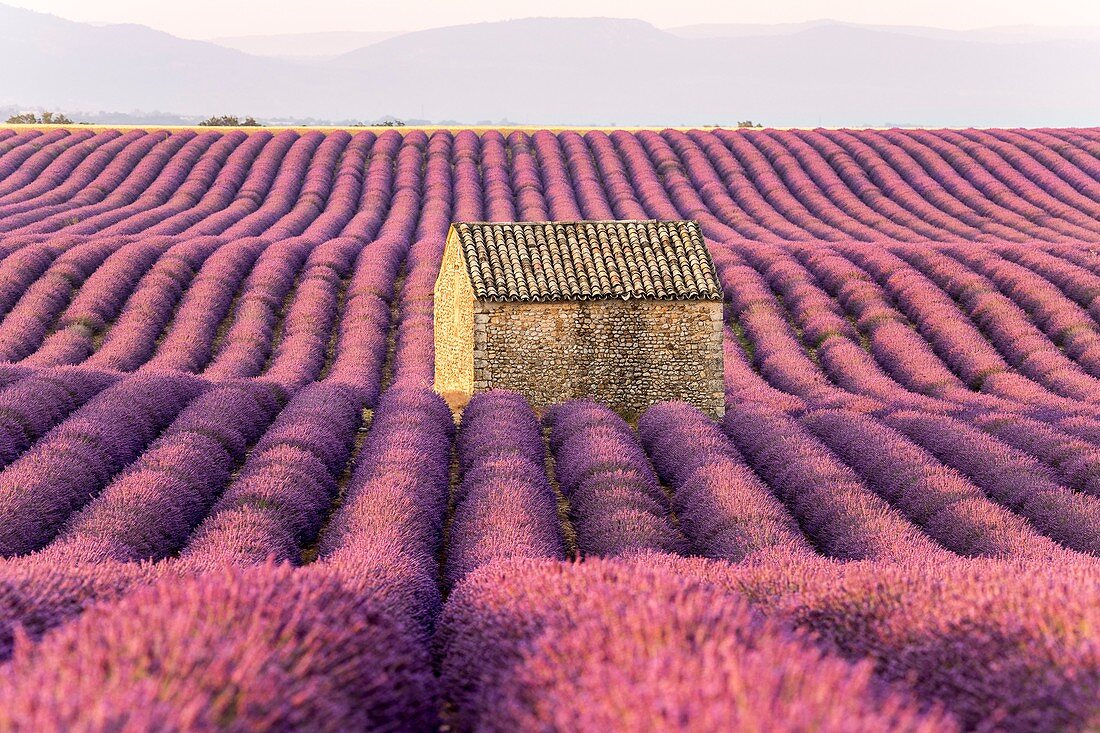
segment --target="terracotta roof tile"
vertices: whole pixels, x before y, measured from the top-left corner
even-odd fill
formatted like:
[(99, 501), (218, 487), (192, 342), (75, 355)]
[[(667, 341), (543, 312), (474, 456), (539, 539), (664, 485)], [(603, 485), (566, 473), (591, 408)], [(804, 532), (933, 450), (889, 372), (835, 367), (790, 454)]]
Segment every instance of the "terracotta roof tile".
[(710, 255), (696, 221), (633, 221), (528, 222), (514, 223), (465, 222), (453, 224), (477, 298), (482, 300), (537, 302), (585, 299), (661, 299), (722, 300), (722, 293)]

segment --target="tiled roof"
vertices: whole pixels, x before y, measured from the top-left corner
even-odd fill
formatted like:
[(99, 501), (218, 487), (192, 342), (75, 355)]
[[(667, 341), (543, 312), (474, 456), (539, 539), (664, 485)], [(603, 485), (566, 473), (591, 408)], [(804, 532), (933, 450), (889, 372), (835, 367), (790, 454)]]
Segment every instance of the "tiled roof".
[(476, 296), (478, 300), (534, 302), (601, 299), (722, 300), (722, 293), (711, 258), (696, 221), (597, 221), (498, 223), (473, 222), (453, 224)]

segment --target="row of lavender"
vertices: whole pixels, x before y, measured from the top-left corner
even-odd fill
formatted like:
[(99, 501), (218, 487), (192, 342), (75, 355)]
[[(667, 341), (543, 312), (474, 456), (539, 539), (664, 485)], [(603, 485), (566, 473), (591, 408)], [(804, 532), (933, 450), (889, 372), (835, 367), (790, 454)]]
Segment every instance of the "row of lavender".
[(468, 169), (461, 185), (474, 188), (483, 218), (502, 221), (517, 219), (642, 218), (653, 215), (653, 201), (670, 201), (683, 217), (698, 218), (712, 239), (863, 241), (1099, 241), (1100, 133), (1096, 130), (867, 130), (715, 131), (512, 133), (434, 132), (429, 143), (424, 133), (329, 133), (88, 131), (79, 129), (9, 133), (0, 142), (0, 230), (27, 241), (41, 241), (57, 231), (70, 235), (166, 235), (287, 238), (302, 235), (316, 241), (360, 234), (393, 203), (373, 187), (390, 174), (387, 164), (410, 147), (427, 159), (430, 145), (444, 148), (453, 170)]
[[(424, 387), (432, 382), (432, 286), (442, 246), (441, 232), (451, 217), (476, 217), (476, 198), (456, 182), (453, 205), (443, 145), (423, 176), (412, 154), (399, 169), (395, 190), (409, 194), (402, 206), (391, 210), (372, 242), (346, 236), (317, 245), (303, 238), (281, 240), (200, 238), (174, 244), (151, 239), (126, 244), (104, 239), (75, 245), (52, 260), (40, 254), (54, 245), (29, 245), (0, 262), (0, 354), (12, 375), (36, 368), (78, 365), (96, 370), (193, 372), (215, 381), (260, 377), (290, 391), (326, 376), (378, 395), (394, 307), (399, 315), (397, 376), (403, 383)], [(1100, 398), (1100, 338), (1094, 294), (1100, 286), (1100, 266), (1086, 247), (1067, 245), (880, 246), (863, 244), (771, 245), (713, 242), (712, 248), (728, 297), (727, 398), (770, 402), (784, 409), (826, 404), (867, 410), (884, 403), (941, 411), (946, 403), (1018, 411), (1018, 405), (1093, 413)], [(425, 182), (440, 195), (420, 198)]]
[(960, 404), (982, 409), (1049, 410), (1095, 414), (1100, 387), (1100, 333), (1093, 304), (1100, 281), (1100, 269), (1085, 246), (1037, 247), (1005, 244), (976, 247), (907, 245), (884, 247), (853, 243), (822, 246), (786, 245), (778, 246), (733, 244), (712, 248), (728, 298), (727, 400), (765, 401), (785, 410), (826, 404), (867, 411), (894, 404), (935, 411)]
[[(991, 412), (944, 416), (899, 409), (878, 416), (824, 409), (794, 417), (757, 404), (738, 407), (720, 426), (684, 404), (664, 403), (645, 413), (637, 434), (613, 413), (588, 401), (562, 405), (541, 423), (520, 397), (490, 393), (473, 400), (456, 435), (449, 409), (431, 392), (395, 387), (365, 417), (371, 428), (361, 441), (362, 397), (333, 382), (306, 387), (279, 410), (277, 394), (254, 383), (206, 387), (191, 377), (131, 378), (100, 391), (126, 390), (126, 400), (91, 400), (45, 437), (48, 447), (100, 431), (104, 453), (80, 476), (99, 475), (142, 453), (81, 510), (79, 501), (94, 485), (44, 500), (73, 510), (54, 544), (0, 564), (0, 651), (13, 657), (0, 671), (0, 721), (26, 730), (191, 729), (425, 729), (441, 712), (456, 729), (654, 730), (677, 726), (707, 731), (721, 720), (790, 730), (949, 730), (993, 724), (1009, 730), (1085, 729), (1095, 718), (1100, 669), (1087, 636), (1096, 608), (1095, 486), (1098, 424), (1078, 416), (1034, 425)], [(132, 423), (115, 435), (95, 420), (105, 408), (158, 420), (160, 435), (143, 453)], [(624, 559), (562, 564), (568, 551)], [(203, 480), (230, 471), (237, 475), (221, 493)], [(1023, 586), (1018, 579), (1042, 570), (1044, 581)], [(149, 410), (154, 392), (171, 403)], [(266, 566), (270, 556), (301, 568)], [(452, 444), (458, 469), (452, 491)], [(43, 452), (41, 466), (61, 460)], [(156, 564), (118, 561), (163, 558)]]
[[(426, 386), (432, 382), (431, 291), (443, 240), (437, 236), (452, 216), (471, 217), (477, 200), (456, 183), (452, 207), (443, 145), (422, 177), (410, 154), (397, 179), (397, 190), (409, 192), (405, 205), (390, 212), (373, 242), (341, 237), (316, 246), (300, 238), (280, 241), (198, 239), (170, 246), (147, 241), (110, 248), (101, 240), (75, 246), (52, 262), (35, 260), (31, 246), (0, 262), (0, 305), (11, 306), (0, 324), (0, 353), (13, 364), (7, 374), (60, 365), (78, 365), (99, 370), (188, 371), (216, 381), (261, 377), (289, 391), (326, 376), (378, 396), (394, 307), (399, 315), (395, 376), (403, 385)], [(1100, 335), (1094, 301), (1100, 282), (1100, 268), (1087, 248), (1077, 245), (881, 246), (858, 244), (779, 245), (711, 244), (728, 295), (727, 398), (769, 402), (785, 410), (824, 404), (869, 411), (885, 404), (937, 411), (959, 404), (989, 409), (1048, 409), (1095, 414), (1100, 386)], [(441, 194), (422, 200), (418, 192), (426, 181)]]
[[(1059, 243), (882, 246), (857, 242), (747, 244), (744, 233), (717, 226), (689, 199), (695, 189), (687, 179), (665, 186), (683, 167), (668, 158), (652, 171), (641, 158), (663, 141), (687, 133), (509, 135), (395, 133), (300, 137), (288, 149), (311, 140), (318, 154), (344, 144), (330, 190), (320, 192), (326, 163), (308, 166), (301, 184), (324, 228), (282, 227), (280, 220), (299, 215), (249, 189), (251, 226), (227, 231), (144, 234), (7, 236), (0, 266), (0, 358), (24, 369), (76, 364), (100, 370), (176, 370), (221, 380), (261, 377), (289, 391), (328, 375), (375, 395), (381, 389), (393, 307), (400, 313), (394, 376), (404, 385), (426, 386), (432, 382), (430, 294), (446, 228), (450, 220), (601, 216), (663, 217), (698, 216), (705, 226), (730, 302), (727, 347), (727, 398), (770, 402), (784, 409), (826, 404), (865, 410), (884, 403), (940, 410), (944, 401), (1014, 411), (1018, 403), (1091, 413), (1100, 381), (1100, 335), (1092, 302), (1100, 273), (1088, 245)], [(1088, 132), (1047, 131), (1032, 136), (1067, 137), (1083, 144)], [(272, 179), (293, 182), (288, 166), (264, 166)], [(707, 133), (742, 147), (754, 134)], [(11, 179), (37, 156), (32, 154), (11, 170)], [(16, 207), (45, 205), (32, 194)], [(1084, 165), (1066, 144), (1057, 150)], [(26, 192), (18, 185), (8, 194), (18, 199)], [(1016, 140), (1026, 133), (995, 133)]]
[[(1057, 555), (1057, 546), (1100, 555), (1100, 417), (1049, 411), (1040, 417), (970, 406), (924, 412), (899, 403), (865, 411), (818, 407), (794, 416), (767, 404), (746, 402), (729, 407), (724, 432), (690, 408), (672, 403), (652, 407), (639, 423), (639, 434), (608, 409), (591, 402), (570, 402), (548, 412), (549, 455), (543, 445), (540, 423), (520, 397), (496, 394), (474, 399), (459, 442), (459, 464), (464, 476), (452, 498), (447, 477), (421, 480), (409, 473), (410, 492), (438, 485), (425, 511), (441, 517), (453, 501), (454, 524), (449, 527), (448, 584), (452, 585), (499, 547), (563, 548), (554, 507), (567, 504), (571, 540), (581, 554), (610, 556), (644, 549), (741, 561), (759, 550), (818, 551), (842, 559), (902, 559), (912, 554)], [(262, 543), (234, 552), (292, 560), (336, 495), (332, 478), (343, 471), (360, 412), (374, 405), (374, 396), (336, 379), (321, 380), (292, 394), (262, 380), (210, 383), (192, 375), (153, 373), (120, 378), (112, 373), (62, 368), (32, 372), (0, 391), (0, 555), (14, 557), (41, 550), (49, 557), (86, 561), (161, 559), (209, 536), (232, 536), (221, 514), (243, 501), (269, 504), (268, 483), (297, 493), (292, 504), (273, 503), (275, 522), (293, 521), (293, 533), (277, 546)], [(493, 526), (516, 521), (537, 533), (523, 540)], [(392, 402), (423, 391), (397, 384), (386, 392)], [(433, 442), (435, 460), (449, 462), (449, 443)], [(383, 460), (370, 453), (358, 462), (365, 469)], [(392, 420), (412, 419), (391, 407)], [(302, 503), (309, 505), (308, 517), (297, 517)], [(547, 459), (556, 490), (547, 485)]]

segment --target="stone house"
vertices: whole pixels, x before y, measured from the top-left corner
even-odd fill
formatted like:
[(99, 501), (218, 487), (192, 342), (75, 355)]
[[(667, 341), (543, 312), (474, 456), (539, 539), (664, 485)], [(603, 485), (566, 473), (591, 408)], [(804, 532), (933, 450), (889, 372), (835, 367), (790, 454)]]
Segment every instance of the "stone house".
[(458, 223), (451, 225), (434, 294), (435, 389), (454, 406), (463, 405), (473, 393), (498, 387), (518, 391), (537, 408), (579, 397), (592, 397), (631, 418), (661, 400), (685, 400), (716, 416), (724, 413), (722, 290), (698, 224), (692, 221), (582, 221), (578, 222)]

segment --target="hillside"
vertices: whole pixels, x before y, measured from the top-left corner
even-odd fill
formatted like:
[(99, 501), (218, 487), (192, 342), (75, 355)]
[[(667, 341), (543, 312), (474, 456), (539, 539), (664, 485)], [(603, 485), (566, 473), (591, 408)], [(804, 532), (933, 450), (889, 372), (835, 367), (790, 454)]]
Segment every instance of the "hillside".
[(608, 19), (534, 19), (443, 28), (400, 35), (322, 62), (255, 56), (205, 42), (187, 41), (137, 26), (94, 27), (0, 5), (1, 102), (78, 111), (143, 109), (194, 115), (229, 113), (335, 120), (371, 120), (390, 114), (399, 118), (467, 122), (506, 120), (547, 124), (700, 125), (755, 119), (777, 126), (910, 125), (1084, 125), (1100, 119), (1100, 96), (1082, 93), (1100, 73), (1100, 40), (1070, 40), (1012, 43), (937, 38), (828, 23), (789, 33), (728, 38), (684, 38), (639, 21)]
[[(564, 733), (704, 733), (724, 729), (832, 733), (1089, 732), (1100, 717), (1100, 207), (1100, 129), (519, 131), (127, 129), (0, 127), (0, 730), (21, 733), (88, 731), (552, 731)], [(514, 337), (471, 336), (458, 349), (521, 368), (489, 372), (459, 413), (436, 392), (436, 326), (456, 326), (458, 308), (436, 307), (436, 285), (451, 222), (490, 221), (493, 227), (460, 227), (468, 255), (448, 272), (497, 309), (553, 307), (520, 324), (543, 339), (517, 355)], [(561, 366), (569, 392), (545, 407), (528, 363), (572, 364), (551, 322), (601, 305), (635, 309), (610, 330), (580, 329), (602, 374)], [(606, 395), (639, 372), (618, 371), (604, 344), (639, 352), (657, 327), (666, 338), (637, 385), (643, 414), (612, 412)], [(672, 361), (706, 377), (709, 415), (663, 392)], [(657, 303), (704, 305), (707, 351), (691, 350), (688, 320), (673, 320)], [(626, 25), (623, 38), (667, 38), (649, 28)]]

